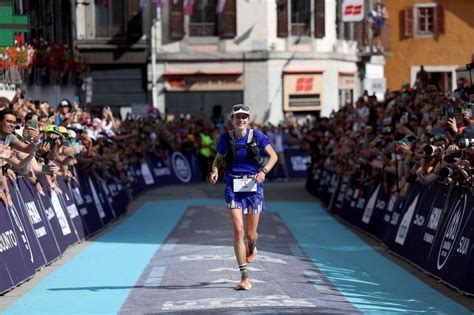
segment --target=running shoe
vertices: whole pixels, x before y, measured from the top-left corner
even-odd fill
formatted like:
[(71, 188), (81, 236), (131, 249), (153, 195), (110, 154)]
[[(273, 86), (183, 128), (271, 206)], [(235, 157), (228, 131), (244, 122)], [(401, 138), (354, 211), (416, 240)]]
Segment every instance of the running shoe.
[(250, 290), (252, 287), (252, 285), (249, 278), (245, 278), (234, 288), (237, 290)]

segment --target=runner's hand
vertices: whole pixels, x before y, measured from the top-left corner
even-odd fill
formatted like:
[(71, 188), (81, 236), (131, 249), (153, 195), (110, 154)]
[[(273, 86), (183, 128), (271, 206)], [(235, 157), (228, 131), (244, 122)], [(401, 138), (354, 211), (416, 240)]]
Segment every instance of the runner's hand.
[(259, 172), (255, 175), (255, 178), (258, 183), (263, 183), (265, 180), (266, 176), (264, 172), (261, 171)]
[(209, 178), (211, 184), (215, 184), (217, 182), (218, 178), (218, 172), (211, 172)]

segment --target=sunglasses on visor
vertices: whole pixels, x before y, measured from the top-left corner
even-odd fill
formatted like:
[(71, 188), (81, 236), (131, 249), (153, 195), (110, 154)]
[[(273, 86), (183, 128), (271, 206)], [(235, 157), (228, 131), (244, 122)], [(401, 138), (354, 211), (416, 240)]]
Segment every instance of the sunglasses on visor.
[(241, 104), (237, 104), (239, 105), (234, 105), (232, 109), (232, 111), (236, 111), (240, 110), (249, 111), (249, 107), (245, 105)]

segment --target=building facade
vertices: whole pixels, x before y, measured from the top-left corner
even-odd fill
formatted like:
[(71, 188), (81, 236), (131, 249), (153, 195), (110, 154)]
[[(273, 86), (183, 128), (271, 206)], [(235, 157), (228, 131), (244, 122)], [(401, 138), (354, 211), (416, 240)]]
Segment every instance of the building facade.
[[(283, 119), (285, 112), (291, 112), (296, 115), (313, 114), (327, 116), (346, 102), (358, 97), (365, 88), (361, 72), (376, 80), (382, 80), (384, 85), (383, 56), (361, 58), (360, 49), (364, 22), (356, 23), (342, 23), (341, 18), (342, 1), (330, 0), (269, 0), (261, 1), (227, 0), (221, 11), (216, 7), (221, 1), (196, 0), (192, 1), (175, 0), (158, 9), (155, 31), (156, 64), (150, 63), (151, 83), (154, 89), (156, 103), (161, 110), (171, 114), (188, 113), (200, 113), (209, 114), (215, 105), (221, 105), (223, 112), (228, 112), (233, 104), (243, 102), (251, 105), (257, 120), (277, 123)], [(383, 90), (371, 91), (383, 96)], [(371, 8), (371, 1), (366, 1), (366, 7)]]
[(431, 83), (435, 85), (442, 91), (452, 90), (456, 88), (456, 80), (460, 73), (455, 70), (462, 68), (471, 61), (471, 56), (474, 52), (474, 46), (471, 41), (474, 36), (474, 30), (472, 17), (474, 13), (474, 2), (461, 0), (401, 0), (385, 2), (389, 13), (393, 18), (389, 20), (391, 31), (391, 43), (393, 54), (387, 57), (385, 70), (389, 89), (399, 89), (404, 80), (414, 84), (418, 73), (422, 65), (428, 74)]
[[(365, 90), (382, 97), (385, 89), (384, 56), (367, 53), (367, 27), (365, 22), (342, 22), (343, 0), (265, 0), (261, 1), (235, 0), (165, 0), (161, 1), (119, 0), (76, 1), (77, 39), (78, 46), (91, 63), (91, 77), (86, 81), (87, 99), (93, 106), (109, 105), (120, 107), (136, 104), (153, 104), (166, 114), (179, 115), (183, 113), (200, 114), (208, 117), (218, 104), (226, 114), (234, 103), (246, 103), (252, 106), (252, 113), (258, 121), (278, 123), (288, 111), (300, 117), (309, 114), (327, 116), (346, 102), (351, 102)], [(364, 0), (366, 12), (371, 8), (375, 0)]]

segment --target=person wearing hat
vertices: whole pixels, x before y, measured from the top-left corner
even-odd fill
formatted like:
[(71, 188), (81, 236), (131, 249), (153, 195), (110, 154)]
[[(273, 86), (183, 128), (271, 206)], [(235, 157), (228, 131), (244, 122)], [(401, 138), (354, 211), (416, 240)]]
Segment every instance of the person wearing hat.
[(58, 104), (57, 113), (55, 116), (54, 124), (57, 126), (62, 125), (68, 125), (73, 122), (72, 121), (73, 116), (71, 111), (72, 107), (71, 103), (66, 99), (62, 99)]
[[(210, 182), (215, 185), (219, 176), (219, 167), (225, 165), (224, 179), (226, 184), (225, 189), (225, 200), (232, 222), (234, 234), (234, 250), (241, 274), (241, 282), (237, 285), (236, 290), (247, 290), (251, 288), (247, 264), (253, 261), (256, 257), (257, 251), (256, 244), (258, 237), (257, 231), (260, 214), (265, 208), (265, 203), (263, 191), (263, 183), (267, 174), (274, 166), (278, 158), (268, 139), (261, 131), (248, 128), (249, 124), (250, 108), (242, 103), (232, 106), (231, 117), (233, 129), (221, 135), (218, 142), (216, 156), (212, 164), (212, 171), (210, 175)], [(260, 156), (260, 151), (264, 151), (269, 157), (268, 161), (263, 162)], [(244, 243), (247, 238), (247, 245)], [(244, 229), (244, 220), (246, 224)]]

